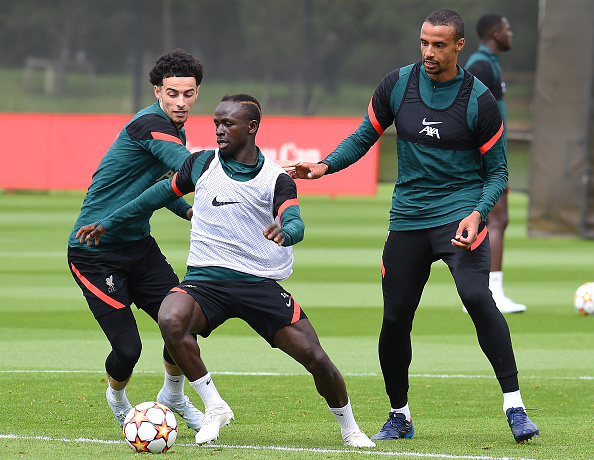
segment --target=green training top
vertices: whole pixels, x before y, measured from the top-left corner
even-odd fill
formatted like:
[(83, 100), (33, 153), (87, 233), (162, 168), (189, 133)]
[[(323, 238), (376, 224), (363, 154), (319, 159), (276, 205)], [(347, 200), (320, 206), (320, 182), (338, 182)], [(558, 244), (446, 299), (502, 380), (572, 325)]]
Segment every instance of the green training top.
[(420, 62), (396, 70), (387, 75), (376, 88), (365, 116), (359, 128), (322, 161), (328, 165), (328, 173), (334, 173), (351, 165), (363, 156), (393, 122), (397, 131), (398, 175), (393, 194), (389, 229), (401, 231), (437, 227), (465, 218), (474, 210), (478, 211), (484, 221), (506, 186), (508, 175), (502, 119), (497, 103), (484, 84), (460, 67), (455, 79), (443, 82), (436, 82), (428, 76)]
[[(74, 237), (81, 226), (94, 223), (101, 218), (129, 202), (160, 180), (172, 177), (190, 154), (186, 147), (186, 136), (183, 127), (177, 128), (162, 110), (157, 102), (137, 113), (129, 123), (123, 128), (115, 141), (102, 159), (93, 177), (78, 217), (68, 240), (68, 245), (90, 251), (109, 251), (123, 248), (149, 235), (150, 231), (149, 220), (153, 211), (146, 212), (133, 221), (128, 221), (116, 231), (103, 235), (100, 246), (82, 244)], [(180, 198), (167, 206), (172, 212), (185, 219), (190, 206), (184, 199)]]
[(499, 61), (499, 56), (493, 53), (489, 48), (484, 45), (480, 45), (477, 51), (470, 56), (464, 67), (482, 82), (491, 92), (499, 104), (500, 109), (504, 123), (506, 122), (506, 108), (504, 100), (504, 96), (506, 91), (506, 86), (502, 74), (502, 70)]

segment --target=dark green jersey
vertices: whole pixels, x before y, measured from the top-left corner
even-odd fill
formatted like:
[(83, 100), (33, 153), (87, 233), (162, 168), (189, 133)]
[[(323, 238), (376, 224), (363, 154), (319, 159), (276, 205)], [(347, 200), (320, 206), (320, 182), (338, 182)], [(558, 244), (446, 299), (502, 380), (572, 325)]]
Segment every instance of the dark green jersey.
[(504, 123), (506, 120), (506, 109), (504, 100), (504, 96), (506, 91), (506, 86), (503, 77), (498, 55), (494, 54), (487, 46), (480, 45), (477, 51), (470, 56), (464, 67), (466, 69), (479, 79), (482, 83), (486, 85), (498, 102)]
[(392, 123), (397, 127), (398, 177), (394, 188), (389, 230), (411, 230), (436, 227), (462, 219), (476, 209), (484, 220), (504, 190), (508, 176), (503, 127), (500, 111), (494, 97), (480, 81), (461, 68), (454, 79), (444, 82), (436, 82), (427, 75), (420, 62), (396, 70), (387, 75), (376, 88), (365, 116), (358, 129), (341, 143), (323, 162), (329, 166), (328, 172), (332, 173), (348, 167), (362, 157)]
[[(160, 180), (172, 177), (191, 153), (185, 148), (186, 138), (184, 127), (178, 129), (161, 109), (157, 102), (136, 114), (130, 122), (123, 128), (115, 141), (100, 162), (84, 200), (80, 213), (69, 238), (68, 245), (91, 251), (108, 251), (122, 248), (149, 235), (150, 231), (149, 220), (153, 211), (148, 211), (132, 221), (127, 222), (116, 231), (105, 234), (101, 239), (101, 245), (88, 247), (85, 243), (81, 245), (75, 236), (81, 226), (93, 223), (129, 202)], [(178, 216), (185, 218), (190, 205), (181, 198), (166, 206)]]

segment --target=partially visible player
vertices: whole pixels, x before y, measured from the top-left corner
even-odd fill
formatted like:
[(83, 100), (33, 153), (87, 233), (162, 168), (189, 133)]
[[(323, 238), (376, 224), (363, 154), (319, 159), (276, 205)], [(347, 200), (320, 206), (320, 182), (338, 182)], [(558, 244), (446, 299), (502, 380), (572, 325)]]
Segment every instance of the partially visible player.
[[(474, 75), (484, 84), (488, 87), (498, 103), (504, 123), (506, 123), (506, 109), (504, 100), (505, 90), (505, 83), (502, 76), (502, 70), (499, 63), (499, 55), (503, 52), (511, 49), (513, 33), (509, 21), (503, 16), (496, 14), (487, 14), (478, 19), (476, 27), (481, 43), (477, 51), (471, 55), (466, 63), (465, 68)], [(508, 197), (509, 189), (507, 186), (504, 192), (487, 217), (491, 250), (491, 264), (489, 282), (489, 286), (498, 309), (503, 313), (513, 313), (522, 312), (527, 309), (526, 305), (516, 303), (504, 294), (502, 265), (504, 241), (504, 233), (508, 223)]]
[[(105, 362), (109, 382), (106, 394), (107, 402), (120, 426), (132, 406), (126, 395), (125, 389), (140, 356), (142, 345), (131, 304), (144, 311), (156, 321), (161, 302), (170, 289), (178, 284), (179, 279), (151, 235), (149, 222), (152, 212), (147, 212), (108, 235), (101, 246), (90, 246), (76, 233), (83, 223), (94, 221), (134, 199), (145, 190), (162, 179), (171, 177), (191, 153), (185, 147), (186, 135), (183, 127), (195, 103), (203, 76), (202, 64), (180, 48), (159, 57), (150, 73), (150, 78), (157, 102), (139, 112), (126, 124), (113, 144), (103, 157), (95, 173), (68, 241), (68, 264), (74, 278), (81, 289), (94, 316), (111, 344), (112, 349)], [(190, 428), (199, 431), (204, 415), (191, 404), (184, 392), (184, 376), (164, 347), (165, 381), (156, 399), (179, 414)], [(181, 198), (167, 206), (170, 210), (183, 219), (191, 219), (192, 207)]]
[(242, 318), (273, 347), (278, 347), (305, 367), (313, 376), (316, 388), (339, 423), (345, 445), (356, 447), (372, 447), (376, 445), (360, 430), (354, 418), (343, 377), (320, 345), (316, 332), (297, 302), (277, 283), (292, 274), (293, 256), (291, 246), (303, 240), (304, 224), (300, 216), (296, 185), (280, 166), (263, 156), (255, 141), (261, 118), (260, 103), (250, 95), (225, 96), (216, 109), (214, 119), (219, 149), (194, 153), (172, 179), (156, 185), (128, 204), (97, 223), (81, 227), (80, 234), (97, 245), (102, 234), (117, 228), (126, 220), (130, 222), (184, 194), (195, 192), (187, 273), (183, 281), (164, 300), (159, 313), (159, 324), (167, 348), (204, 402), (205, 418), (201, 429), (196, 436), (196, 443), (203, 444), (218, 438), (220, 429), (234, 419), (234, 413), (217, 391), (211, 376), (200, 356), (200, 349), (192, 333), (206, 337), (229, 318)]

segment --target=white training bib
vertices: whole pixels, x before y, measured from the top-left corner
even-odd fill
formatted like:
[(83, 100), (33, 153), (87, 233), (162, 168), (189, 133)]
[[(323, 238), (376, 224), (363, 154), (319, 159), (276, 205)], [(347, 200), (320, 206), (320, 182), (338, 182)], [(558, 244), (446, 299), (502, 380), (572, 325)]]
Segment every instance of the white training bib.
[(284, 281), (292, 272), (293, 256), (292, 247), (283, 247), (263, 236), (264, 227), (275, 222), (273, 216), (273, 203), (276, 180), (280, 174), (284, 174), (284, 170), (267, 157), (258, 175), (249, 181), (242, 182), (234, 180), (225, 173), (219, 159), (219, 151), (216, 150), (214, 157), (206, 171), (201, 175), (196, 184), (190, 241), (190, 248), (187, 265), (198, 267), (215, 266), (227, 268), (261, 277)]

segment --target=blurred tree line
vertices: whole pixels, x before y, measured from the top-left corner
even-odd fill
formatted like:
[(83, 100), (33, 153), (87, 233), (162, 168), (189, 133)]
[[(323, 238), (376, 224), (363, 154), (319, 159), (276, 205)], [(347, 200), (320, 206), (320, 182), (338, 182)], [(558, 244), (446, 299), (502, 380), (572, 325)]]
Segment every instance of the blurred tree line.
[(3, 45), (0, 55), (0, 68), (23, 67), (30, 58), (46, 60), (55, 64), (58, 91), (63, 74), (70, 68), (84, 66), (96, 73), (127, 73), (141, 76), (145, 85), (146, 69), (152, 66), (156, 57), (169, 49), (180, 47), (196, 56), (204, 64), (205, 78), (227, 80), (257, 80), (265, 82), (283, 81), (310, 87), (320, 85), (329, 93), (334, 93), (341, 82), (376, 84), (389, 71), (420, 59), (418, 39), (421, 23), (428, 14), (445, 6), (459, 12), (466, 22), (466, 47), (459, 58), (462, 64), (479, 43), (474, 26), (479, 16), (487, 12), (503, 14), (510, 20), (514, 34), (513, 52), (507, 53), (503, 62), (504, 71), (532, 72), (535, 67), (538, 14), (538, 0), (441, 0), (335, 0), (80, 0), (1, 0), (0, 5), (0, 41)]

